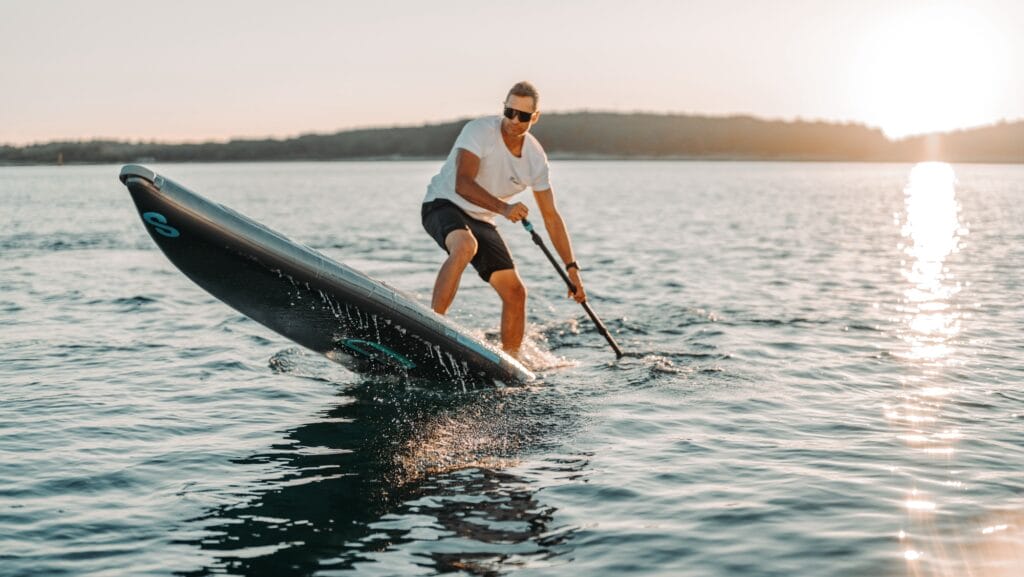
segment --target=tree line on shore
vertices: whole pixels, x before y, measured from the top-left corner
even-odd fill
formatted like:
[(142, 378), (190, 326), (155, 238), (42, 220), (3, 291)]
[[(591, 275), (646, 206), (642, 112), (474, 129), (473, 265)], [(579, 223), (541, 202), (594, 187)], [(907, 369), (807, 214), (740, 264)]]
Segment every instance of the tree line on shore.
[[(807, 160), (820, 161), (923, 161), (1024, 163), (1024, 120), (960, 131), (890, 140), (878, 129), (857, 124), (810, 121), (773, 121), (746, 116), (720, 117), (635, 113), (578, 112), (545, 114), (533, 130), (552, 158)], [(229, 141), (181, 144), (100, 140), (73, 142), (53, 142), (16, 147), (0, 145), (0, 164), (278, 161), (442, 158), (446, 155), (466, 120), (412, 127), (390, 127), (342, 131), (332, 134), (309, 134), (287, 139), (238, 139)]]

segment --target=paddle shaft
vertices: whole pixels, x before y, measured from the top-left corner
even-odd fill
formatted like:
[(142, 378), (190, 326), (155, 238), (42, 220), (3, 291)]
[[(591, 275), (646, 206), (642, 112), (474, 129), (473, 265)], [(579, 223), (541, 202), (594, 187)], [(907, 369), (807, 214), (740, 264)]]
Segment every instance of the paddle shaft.
[[(533, 226), (527, 219), (523, 219), (522, 223), (525, 229), (530, 233), (534, 243), (541, 249), (549, 261), (553, 266), (572, 293), (576, 292), (577, 288), (571, 280), (568, 275), (545, 244), (543, 240), (535, 230)], [(606, 339), (618, 358), (625, 356), (623, 352), (601, 320), (591, 308), (586, 300), (580, 303), (596, 326), (600, 334)]]

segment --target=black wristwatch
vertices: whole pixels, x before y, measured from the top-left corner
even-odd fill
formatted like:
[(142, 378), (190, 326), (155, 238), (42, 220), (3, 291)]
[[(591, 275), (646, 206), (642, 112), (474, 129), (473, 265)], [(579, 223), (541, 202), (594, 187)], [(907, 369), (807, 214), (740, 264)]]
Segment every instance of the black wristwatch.
[(574, 268), (580, 271), (582, 270), (576, 261), (572, 261), (572, 262), (566, 264), (564, 268), (568, 271)]

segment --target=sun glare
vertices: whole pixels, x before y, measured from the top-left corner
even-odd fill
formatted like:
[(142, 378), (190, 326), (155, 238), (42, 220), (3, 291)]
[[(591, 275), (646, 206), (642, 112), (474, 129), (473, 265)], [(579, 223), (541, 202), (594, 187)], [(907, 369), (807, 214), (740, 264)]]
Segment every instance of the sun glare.
[(990, 122), (1006, 69), (1004, 42), (994, 24), (973, 11), (968, 4), (920, 3), (913, 12), (893, 12), (864, 40), (856, 73), (860, 105), (869, 124), (879, 126), (891, 137), (955, 129)]

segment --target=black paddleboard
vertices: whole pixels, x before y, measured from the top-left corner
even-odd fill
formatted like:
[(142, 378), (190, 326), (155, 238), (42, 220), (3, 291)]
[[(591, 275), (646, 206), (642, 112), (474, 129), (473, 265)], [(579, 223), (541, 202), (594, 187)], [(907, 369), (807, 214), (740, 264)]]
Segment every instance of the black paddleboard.
[(235, 309), (280, 334), (359, 373), (400, 376), (431, 381), (464, 384), (514, 384), (532, 381), (535, 375), (506, 353), (469, 335), (466, 330), (392, 288), (221, 205), (208, 200), (177, 183), (140, 165), (127, 165), (119, 172), (152, 239), (175, 266), (202, 288)]

